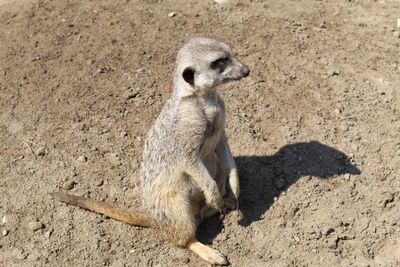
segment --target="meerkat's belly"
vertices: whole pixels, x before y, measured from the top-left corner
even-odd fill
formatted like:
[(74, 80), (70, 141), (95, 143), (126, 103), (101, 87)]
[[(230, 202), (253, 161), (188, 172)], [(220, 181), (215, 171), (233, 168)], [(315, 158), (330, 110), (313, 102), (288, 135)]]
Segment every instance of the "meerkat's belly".
[(207, 119), (208, 119), (207, 126), (205, 132), (206, 137), (202, 145), (201, 150), (202, 160), (206, 159), (210, 154), (214, 154), (216, 149), (217, 144), (220, 142), (222, 136), (222, 132), (224, 125), (224, 117), (219, 106), (216, 107), (210, 108), (206, 111)]
[(206, 139), (203, 144), (201, 150), (201, 156), (203, 160), (207, 159), (211, 153), (212, 154), (215, 153), (216, 147), (218, 143), (220, 141), (220, 137), (219, 133), (218, 135), (216, 134)]
[(216, 147), (221, 140), (222, 134), (220, 128), (216, 128), (214, 134), (207, 138), (204, 143), (202, 148), (201, 155), (203, 161), (210, 174), (216, 182), (218, 186), (221, 193), (224, 194), (225, 192), (225, 188), (226, 172), (222, 166), (221, 161), (216, 152)]

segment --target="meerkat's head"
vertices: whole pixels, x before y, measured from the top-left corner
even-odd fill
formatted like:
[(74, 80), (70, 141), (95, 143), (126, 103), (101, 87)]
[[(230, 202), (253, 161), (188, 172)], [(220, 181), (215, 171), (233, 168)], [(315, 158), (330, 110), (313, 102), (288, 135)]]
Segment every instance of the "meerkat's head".
[(230, 47), (224, 43), (208, 38), (194, 38), (189, 41), (179, 50), (176, 63), (174, 82), (179, 83), (179, 87), (184, 87), (189, 94), (200, 90), (200, 91), (205, 93), (218, 86), (219, 85), (232, 81), (238, 80), (249, 75), (250, 71), (248, 67), (242, 63), (234, 56)]

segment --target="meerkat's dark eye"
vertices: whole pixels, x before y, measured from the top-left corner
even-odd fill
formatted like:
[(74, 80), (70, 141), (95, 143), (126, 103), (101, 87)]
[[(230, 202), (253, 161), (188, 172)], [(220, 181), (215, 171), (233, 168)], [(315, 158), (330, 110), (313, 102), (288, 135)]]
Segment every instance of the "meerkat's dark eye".
[(227, 57), (222, 57), (224, 58), (220, 58), (212, 62), (210, 66), (213, 69), (217, 69), (221, 72), (223, 72), (226, 67), (227, 66), (229, 62), (229, 58)]

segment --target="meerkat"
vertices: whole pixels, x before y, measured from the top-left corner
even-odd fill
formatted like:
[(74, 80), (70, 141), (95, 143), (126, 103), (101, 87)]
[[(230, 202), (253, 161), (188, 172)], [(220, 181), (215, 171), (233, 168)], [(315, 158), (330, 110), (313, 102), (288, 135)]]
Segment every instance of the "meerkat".
[(219, 212), (224, 213), (226, 208), (238, 208), (238, 200), (240, 192), (238, 171), (229, 147), (225, 132), (225, 106), (217, 91), (218, 86), (248, 76), (250, 72), (249, 68), (237, 59), (229, 46), (222, 42), (208, 38), (195, 38), (190, 40), (179, 50), (173, 75), (173, 92), (149, 132), (145, 141), (140, 173), (141, 211), (129, 212), (104, 203), (60, 192), (53, 194), (54, 198), (66, 203), (81, 207), (133, 225), (156, 228), (164, 238), (181, 247), (186, 247), (211, 264), (223, 265), (227, 263), (226, 257), (218, 251), (196, 240), (196, 229), (203, 219)]

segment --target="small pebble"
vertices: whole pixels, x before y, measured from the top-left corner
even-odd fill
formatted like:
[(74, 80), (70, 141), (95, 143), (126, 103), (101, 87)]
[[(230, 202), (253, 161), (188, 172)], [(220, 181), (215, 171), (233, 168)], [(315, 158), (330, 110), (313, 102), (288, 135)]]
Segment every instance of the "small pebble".
[(44, 235), (46, 239), (47, 237), (47, 239), (50, 238), (51, 235), (51, 231), (46, 231)]
[(1, 220), (1, 223), (2, 225), (6, 224), (8, 220), (6, 215), (4, 215)]
[(98, 181), (96, 185), (98, 186), (102, 186), (104, 184), (104, 180), (99, 180), (101, 181)]
[(77, 160), (82, 163), (83, 163), (87, 162), (87, 157), (82, 155), (80, 156), (79, 156)]
[[(356, 152), (360, 149), (359, 148), (356, 144), (352, 143), (350, 146), (351, 149), (355, 152)], [(357, 141), (357, 138), (356, 139)]]
[(400, 38), (400, 31), (394, 31), (393, 34), (394, 37), (399, 38)]
[(185, 256), (181, 258), (180, 257), (180, 261), (184, 264), (188, 264), (190, 262), (190, 258), (186, 256)]
[(43, 146), (39, 146), (37, 150), (35, 152), (36, 155), (39, 156), (44, 156), (46, 153), (46, 148)]
[(336, 231), (335, 230), (335, 229), (331, 227), (325, 227), (323, 231), (324, 235), (327, 236)]
[(284, 178), (280, 177), (276, 178), (273, 181), (273, 183), (276, 189), (280, 190), (284, 189), (287, 184), (286, 180)]
[(122, 165), (122, 162), (118, 154), (116, 153), (111, 153), (110, 155), (109, 153), (110, 163), (115, 166), (119, 166)]
[(2, 231), (2, 235), (5, 236), (7, 236), (8, 232), (8, 230), (4, 229)]
[(63, 189), (68, 190), (69, 190), (73, 189), (76, 183), (73, 181), (66, 181), (62, 186)]
[(125, 94), (125, 99), (128, 100), (139, 97), (140, 95), (138, 89), (134, 88), (136, 89), (127, 88), (130, 89), (126, 91)]
[(14, 252), (17, 257), (17, 259), (21, 260), (25, 260), (28, 257), (29, 253), (23, 250), (16, 249), (15, 252)]
[(170, 17), (171, 18), (176, 16), (176, 13), (174, 12), (170, 12), (169, 14), (168, 12), (168, 17)]
[(400, 30), (400, 18), (397, 18), (397, 26), (396, 24), (397, 28), (399, 28)]
[(30, 230), (35, 231), (36, 231), (43, 228), (45, 226), (40, 222), (36, 221), (32, 221), (28, 223), (28, 226)]
[(359, 166), (363, 164), (365, 162), (361, 159), (355, 159), (354, 162), (357, 166)]
[(327, 75), (330, 76), (335, 76), (340, 75), (340, 71), (333, 66), (329, 66), (331, 67), (328, 67), (327, 71)]

